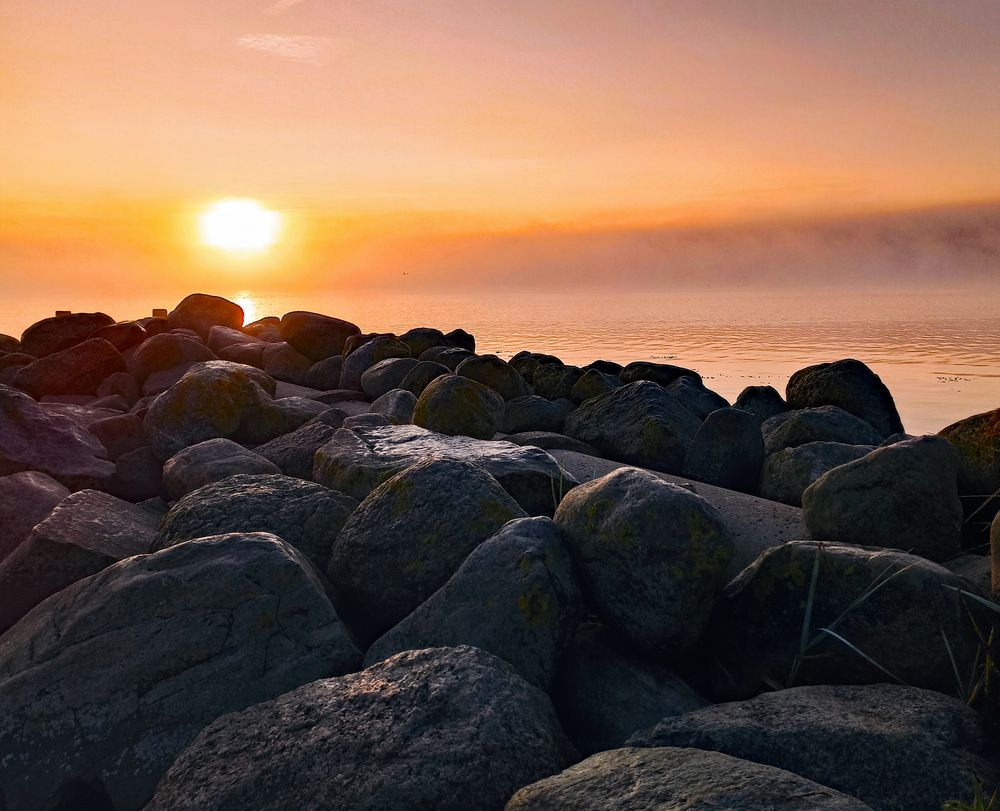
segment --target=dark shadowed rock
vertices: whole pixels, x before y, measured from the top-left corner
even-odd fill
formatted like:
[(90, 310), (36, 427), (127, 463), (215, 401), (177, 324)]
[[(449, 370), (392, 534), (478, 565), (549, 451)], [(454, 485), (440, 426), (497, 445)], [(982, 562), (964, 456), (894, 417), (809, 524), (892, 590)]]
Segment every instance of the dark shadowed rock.
[(551, 694), (563, 728), (579, 751), (585, 755), (622, 746), (632, 734), (646, 729), (667, 717), (683, 714), (706, 706), (707, 702), (669, 668), (660, 663), (641, 658), (627, 649), (610, 629), (598, 623), (587, 622), (579, 625), (570, 644), (559, 660), (555, 682)]
[(334, 356), (342, 354), (345, 341), (351, 336), (359, 334), (360, 330), (355, 324), (339, 319), (311, 312), (296, 311), (283, 315), (280, 324), (280, 330), (286, 341), (300, 352), (315, 362)]
[(243, 344), (233, 344), (219, 350), (217, 354), (219, 359), (252, 366), (259, 367), (263, 365), (263, 354), (268, 345), (266, 342), (258, 341), (253, 343)]
[(163, 464), (163, 484), (166, 494), (172, 499), (178, 499), (212, 482), (217, 482), (237, 474), (259, 474), (280, 473), (279, 468), (267, 459), (226, 438), (215, 438), (192, 445), (180, 451)]
[(869, 445), (853, 445), (835, 442), (810, 442), (796, 447), (783, 449), (766, 457), (762, 468), (759, 489), (761, 497), (796, 506), (801, 506), (801, 497), (806, 488), (831, 469), (861, 458), (875, 448)]
[(68, 489), (46, 474), (35, 471), (25, 471), (0, 477), (0, 562), (10, 554), (27, 538), (34, 526), (44, 519), (69, 493)]
[(924, 436), (877, 449), (856, 460), (830, 470), (805, 490), (802, 497), (804, 519), (812, 537), (818, 540), (831, 540), (861, 545), (892, 547), (905, 550), (932, 560), (941, 561), (954, 557), (961, 551), (961, 530), (963, 511), (957, 488), (958, 454), (947, 440), (934, 436)]
[(0, 333), (0, 353), (16, 353), (21, 351), (21, 346), (20, 341), (12, 336)]
[(343, 355), (335, 355), (313, 364), (305, 375), (304, 384), (321, 391), (327, 391), (339, 388), (343, 365)]
[[(46, 399), (42, 404), (43, 410), (50, 414), (64, 416), (76, 423), (80, 427), (88, 429), (97, 422), (112, 417), (121, 416), (121, 412), (113, 410), (95, 407), (91, 405), (79, 405), (71, 403), (58, 403), (50, 402)], [(96, 402), (93, 398), (89, 398), (90, 403)]]
[(590, 398), (600, 396), (620, 387), (622, 383), (618, 376), (605, 373), (593, 368), (585, 371), (572, 387), (569, 398), (572, 402), (578, 404)]
[(738, 396), (735, 402), (734, 407), (747, 411), (757, 416), (761, 422), (789, 410), (788, 406), (780, 394), (774, 387), (767, 385), (747, 386)]
[(201, 336), (203, 340), (207, 340), (212, 327), (217, 325), (238, 329), (243, 326), (244, 312), (239, 305), (218, 296), (197, 293), (186, 296), (168, 315), (170, 329), (189, 329)]
[(315, 679), (350, 671), (360, 659), (310, 566), (296, 551), (273, 535), (226, 535), (192, 541), (155, 554), (130, 558), (69, 587), (40, 605), (0, 640), (0, 780), (8, 808), (27, 808), (80, 807), (73, 796), (85, 785), (114, 809), (137, 811), (148, 802), (161, 776), (201, 729), (214, 718), (273, 697)]
[(686, 453), (701, 423), (678, 399), (656, 383), (640, 380), (583, 403), (566, 418), (563, 433), (592, 445), (609, 458), (668, 472), (679, 472)]
[(704, 386), (700, 379), (684, 375), (676, 379), (663, 388), (677, 398), (679, 402), (700, 420), (704, 420), (709, 414), (716, 410), (730, 407), (727, 400)]
[(342, 600), (344, 616), (371, 639), (378, 637), (410, 613), (448, 581), (473, 549), (500, 529), (507, 521), (526, 516), (518, 504), (487, 471), (473, 464), (445, 459), (430, 459), (407, 468), (372, 491), (350, 517), (332, 545), (327, 573)]
[(418, 397), (432, 380), (443, 375), (451, 374), (451, 370), (442, 364), (431, 361), (420, 360), (416, 365), (411, 368), (400, 383), (399, 388), (409, 391)]
[(370, 411), (374, 414), (379, 414), (387, 416), (392, 424), (409, 424), (412, 420), (417, 399), (411, 392), (401, 389), (392, 389), (381, 396), (372, 403)]
[(508, 362), (522, 375), (529, 384), (533, 382), (535, 372), (540, 364), (552, 364), (558, 366), (563, 366), (562, 362), (557, 356), (527, 351), (517, 352)]
[(594, 369), (611, 376), (618, 377), (623, 369), (623, 365), (613, 361), (603, 360), (595, 360), (581, 367), (585, 372)]
[(145, 446), (124, 454), (115, 461), (114, 473), (103, 489), (115, 496), (133, 503), (143, 501), (163, 495), (162, 470), (163, 462), (151, 447)]
[(418, 358), (425, 351), (431, 348), (441, 346), (451, 347), (455, 345), (450, 343), (441, 331), (435, 328), (417, 327), (409, 330), (398, 337), (409, 347), (414, 358)]
[(138, 382), (133, 375), (127, 372), (118, 372), (106, 377), (98, 387), (96, 394), (99, 398), (111, 396), (120, 396), (131, 406), (141, 397), (141, 390)]
[(426, 387), (416, 402), (413, 414), (413, 423), (426, 429), (450, 436), (464, 436), (480, 439), (490, 439), (498, 430), (504, 414), (504, 401), (496, 392), (481, 383), (456, 375), (437, 377)]
[(581, 608), (569, 554), (559, 529), (550, 519), (539, 517), (511, 521), (474, 549), (448, 581), (406, 618), (380, 638), (367, 650), (365, 665), (372, 664), (404, 650), (415, 650), (427, 647), (471, 645), (508, 661), (525, 680), (546, 690), (550, 687), (557, 657)]
[(183, 366), (189, 367), (199, 362), (217, 359), (215, 353), (201, 341), (188, 335), (173, 333), (163, 333), (149, 338), (129, 356), (128, 364), (129, 372), (142, 383), (154, 373)]
[(392, 389), (398, 389), (409, 371), (419, 363), (415, 358), (409, 358), (397, 357), (380, 361), (365, 371), (361, 377), (361, 387), (367, 397), (373, 401)]
[(343, 428), (368, 427), (377, 427), (398, 424), (388, 416), (380, 413), (363, 413), (355, 415), (349, 416), (343, 422)]
[(733, 544), (717, 511), (707, 501), (689, 491), (634, 468), (624, 468), (569, 491), (560, 504), (554, 519), (566, 532), (570, 548), (581, 573), (582, 585), (600, 614), (639, 650), (661, 658), (675, 657), (696, 642), (710, 616), (716, 592), (723, 585), (725, 570), (733, 553)]
[(748, 701), (718, 705), (668, 719), (629, 740), (629, 746), (684, 747), (716, 751), (783, 769), (856, 797), (879, 811), (938, 811), (947, 800), (966, 797), (977, 777), (986, 787), (998, 784), (1000, 770), (985, 758), (986, 743), (975, 712), (953, 697), (901, 685), (877, 684), (865, 686), (809, 686), (767, 693)]
[(687, 376), (700, 383), (702, 379), (698, 373), (690, 369), (674, 365), (642, 361), (636, 361), (626, 365), (619, 374), (621, 381), (627, 384), (642, 380), (647, 380), (665, 387), (680, 377)]
[(96, 330), (88, 337), (93, 338), (100, 338), (106, 340), (122, 353), (129, 348), (141, 344), (147, 337), (145, 330), (139, 323), (132, 321), (114, 323)]
[(23, 392), (0, 385), (0, 476), (28, 470), (36, 470), (47, 474), (72, 490), (105, 484), (114, 471), (114, 465), (106, 459), (106, 451), (97, 438), (67, 417), (49, 412)]
[(210, 329), (207, 341), (207, 345), (213, 352), (217, 353), (229, 346), (250, 344), (259, 341), (252, 335), (248, 334), (243, 330), (222, 326), (214, 326)]
[(573, 402), (566, 398), (552, 401), (536, 395), (530, 395), (507, 401), (500, 429), (503, 433), (518, 433), (526, 431), (540, 431), (561, 432), (566, 418), (573, 409)]
[(596, 456), (600, 454), (590, 445), (558, 433), (542, 431), (529, 431), (502, 436), (504, 441), (524, 446), (531, 446), (549, 450), (567, 450)]
[(125, 362), (120, 352), (104, 339), (90, 339), (66, 349), (48, 355), (30, 364), (20, 367), (13, 384), (38, 399), (45, 395), (78, 394), (94, 395), (105, 378), (117, 372), (125, 371)]
[(263, 444), (293, 431), (327, 411), (328, 407), (324, 404), (312, 399), (303, 397), (288, 397), (274, 400), (263, 398), (255, 405), (244, 411), (238, 428), (231, 437), (238, 442), (250, 445)]
[(828, 405), (836, 406), (866, 421), (883, 437), (904, 430), (891, 394), (878, 375), (862, 362), (854, 359), (846, 359), (808, 367), (795, 372), (789, 379), (786, 390), (786, 398), (791, 408), (810, 408)]
[(1000, 489), (1000, 408), (961, 420), (943, 429), (939, 434), (951, 442), (958, 452), (960, 461), (959, 474), (959, 487), (962, 495), (988, 496)]
[(22, 334), (19, 351), (40, 358), (73, 346), (86, 340), (96, 330), (115, 323), (111, 317), (103, 313), (75, 313), (70, 315), (46, 318), (28, 327)]
[(500, 811), (516, 788), (558, 770), (573, 760), (573, 751), (560, 730), (546, 694), (525, 682), (503, 661), (475, 648), (459, 647), (406, 652), (356, 674), (314, 682), (273, 700), (225, 717), (206, 728), (166, 775), (147, 811), (182, 811), (210, 807), (218, 811), (242, 811), (248, 808), (320, 808), (335, 811), (415, 809), (442, 811)]
[(560, 364), (540, 363), (535, 369), (532, 380), (535, 394), (549, 400), (570, 399), (573, 388), (579, 380), (583, 377), (584, 373), (579, 367)]
[(858, 445), (879, 445), (883, 437), (866, 422), (835, 406), (820, 407), (794, 410), (771, 417), (762, 423), (761, 428), (765, 444), (765, 453), (769, 455), (790, 447), (795, 447), (812, 442), (835, 442)]
[[(283, 474), (305, 480), (312, 480), (315, 452), (330, 440), (338, 427), (322, 420), (312, 421), (289, 433), (283, 435), (255, 448), (256, 453), (275, 464)], [(339, 412), (341, 425), (346, 414)]]
[[(894, 677), (907, 684), (950, 693), (956, 687), (949, 646), (961, 673), (970, 673), (973, 651), (971, 626), (954, 589), (963, 587), (962, 579), (927, 559), (895, 551), (808, 541), (788, 543), (765, 552), (726, 587), (707, 634), (719, 667), (716, 688), (721, 696), (746, 697), (768, 688), (768, 684), (864, 684), (881, 682)], [(809, 658), (802, 658), (804, 615), (814, 570), (817, 578), (806, 636)], [(819, 630), (833, 625), (835, 633), (876, 662), (876, 666), (834, 636)]]
[(456, 328), (445, 334), (445, 338), (452, 346), (474, 353), (476, 349), (476, 340), (474, 336), (461, 328)]
[(124, 454), (134, 450), (147, 444), (146, 438), (142, 428), (142, 421), (138, 416), (131, 414), (120, 414), (103, 418), (92, 423), (88, 426), (88, 430), (98, 438), (107, 451), (107, 456), (110, 460), (115, 461)]
[(85, 490), (67, 497), (42, 521), (35, 527), (25, 541), (0, 562), (0, 635), (41, 601), (81, 579), (89, 576), (124, 558), (148, 552), (158, 523), (157, 517), (143, 509), (99, 491)]
[(755, 492), (764, 458), (764, 448), (759, 419), (754, 415), (737, 408), (721, 408), (709, 414), (699, 428), (686, 454), (682, 471), (683, 475), (717, 486), (749, 493)]
[(17, 367), (25, 366), (35, 362), (37, 359), (35, 356), (19, 352), (0, 354), (0, 370), (10, 370), (9, 372), (12, 376), (16, 375)]
[(467, 357), (456, 369), (457, 375), (476, 381), (490, 388), (505, 400), (509, 400), (528, 395), (528, 388), (522, 376), (506, 362), (494, 355), (484, 355)]
[(163, 519), (152, 543), (153, 552), (196, 538), (233, 532), (271, 532), (297, 549), (323, 572), (327, 566), (331, 544), (351, 513), (359, 505), (356, 500), (317, 484), (281, 475), (238, 474), (202, 487), (184, 496), (169, 511)]
[(517, 446), (510, 443), (476, 440), (465, 437), (447, 437), (413, 426), (362, 427), (337, 431), (329, 443), (316, 452), (313, 480), (362, 500), (382, 482), (410, 466), (431, 457), (451, 459), (473, 463), (490, 473), (529, 515), (551, 515), (561, 495), (576, 483), (575, 479), (563, 471), (551, 456), (541, 449)]
[(313, 365), (313, 361), (286, 342), (267, 344), (261, 354), (261, 368), (269, 375), (275, 379), (297, 384), (305, 384), (309, 373)]
[(363, 373), (379, 362), (391, 358), (405, 358), (410, 357), (409, 347), (394, 336), (382, 335), (375, 337), (358, 347), (352, 352), (344, 357), (340, 383), (340, 388), (362, 391), (361, 380)]
[(646, 809), (697, 811), (862, 811), (873, 811), (870, 807), (855, 799), (786, 771), (719, 753), (690, 749), (661, 747), (649, 749), (622, 748), (596, 754), (555, 776), (522, 788), (507, 803), (504, 811), (640, 811)]

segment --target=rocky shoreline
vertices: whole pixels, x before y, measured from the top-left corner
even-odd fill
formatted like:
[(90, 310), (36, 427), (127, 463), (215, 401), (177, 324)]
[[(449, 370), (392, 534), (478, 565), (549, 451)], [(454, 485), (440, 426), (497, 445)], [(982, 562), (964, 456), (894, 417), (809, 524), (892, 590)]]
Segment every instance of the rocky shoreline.
[(932, 811), (1000, 786), (1000, 605), (1000, 409), (964, 419), (934, 436), (907, 436), (889, 390), (865, 364), (851, 358), (801, 369), (782, 393), (750, 386), (731, 405), (689, 368), (652, 362), (565, 364), (552, 355), (523, 350), (508, 361), (477, 353), (474, 335), (419, 326), (401, 335), (367, 333), (341, 319), (301, 311), (244, 325), (238, 304), (195, 293), (166, 314), (121, 323), (102, 313), (65, 314), (32, 324), (19, 339), (0, 335), (0, 811), (184, 809), (856, 809)]

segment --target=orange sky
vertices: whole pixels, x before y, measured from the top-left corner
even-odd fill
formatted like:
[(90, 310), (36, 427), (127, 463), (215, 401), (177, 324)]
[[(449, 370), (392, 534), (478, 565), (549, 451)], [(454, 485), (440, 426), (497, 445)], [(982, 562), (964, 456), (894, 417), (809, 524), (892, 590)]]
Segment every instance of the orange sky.
[[(1000, 199), (1000, 4), (994, 0), (801, 0), (619, 0), (449, 0), (337, 2), (330, 0), (86, 0), (6, 0), (0, 12), (0, 78), (4, 110), (0, 148), (0, 293), (78, 279), (113, 286), (132, 276), (151, 286), (195, 282), (207, 268), (226, 277), (257, 273), (262, 285), (334, 282), (340, 262), (359, 267), (384, 239), (421, 234), (443, 245), (441, 234), (534, 230), (544, 225), (586, 230), (850, 214)], [(237, 195), (255, 198), (286, 213), (288, 238), (276, 253), (237, 267), (196, 247), (193, 214), (213, 199)]]

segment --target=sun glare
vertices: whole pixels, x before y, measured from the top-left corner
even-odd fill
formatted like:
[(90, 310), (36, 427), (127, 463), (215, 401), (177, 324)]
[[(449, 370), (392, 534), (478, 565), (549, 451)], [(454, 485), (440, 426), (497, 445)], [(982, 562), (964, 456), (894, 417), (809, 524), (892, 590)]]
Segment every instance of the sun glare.
[(199, 228), (201, 240), (205, 245), (236, 254), (246, 254), (259, 253), (268, 249), (277, 241), (281, 226), (281, 214), (267, 209), (256, 201), (249, 199), (226, 199), (214, 203), (199, 215)]

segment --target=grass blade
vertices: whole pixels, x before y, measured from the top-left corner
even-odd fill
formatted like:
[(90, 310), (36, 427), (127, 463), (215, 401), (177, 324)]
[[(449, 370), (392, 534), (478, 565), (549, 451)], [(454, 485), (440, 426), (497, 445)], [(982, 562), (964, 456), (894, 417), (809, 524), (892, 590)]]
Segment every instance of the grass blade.
[(827, 634), (839, 641), (849, 649), (861, 657), (879, 670), (887, 675), (895, 681), (901, 684), (906, 684), (903, 681), (889, 671), (842, 636), (827, 628), (821, 628), (818, 632)]

